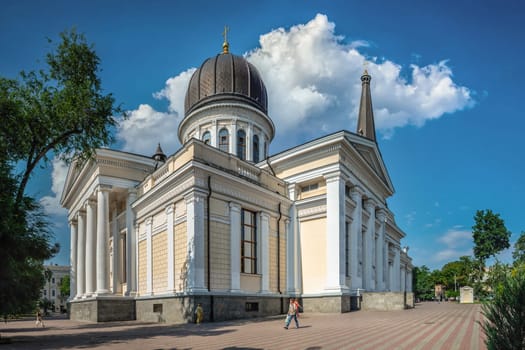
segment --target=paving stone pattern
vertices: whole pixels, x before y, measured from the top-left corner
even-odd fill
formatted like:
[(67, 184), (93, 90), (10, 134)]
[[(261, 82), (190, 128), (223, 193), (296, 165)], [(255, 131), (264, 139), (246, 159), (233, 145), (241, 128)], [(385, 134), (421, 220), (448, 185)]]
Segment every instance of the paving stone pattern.
[(179, 349), (226, 349), (230, 350), (251, 349), (298, 349), (317, 350), (340, 349), (448, 349), (486, 349), (484, 342), (484, 335), (478, 322), (483, 318), (479, 304), (465, 304), (428, 302), (417, 304), (414, 309), (395, 311), (359, 311), (341, 314), (304, 313), (299, 317), (300, 328), (296, 329), (293, 321), (289, 330), (284, 329), (284, 316), (261, 319), (182, 325), (134, 322), (88, 323), (75, 322), (62, 318), (44, 318), (46, 328), (35, 328), (35, 320), (19, 320), (0, 325), (0, 336), (11, 338), (12, 343), (0, 345), (0, 350), (21, 349), (118, 349), (127, 350), (138, 349), (142, 350)]

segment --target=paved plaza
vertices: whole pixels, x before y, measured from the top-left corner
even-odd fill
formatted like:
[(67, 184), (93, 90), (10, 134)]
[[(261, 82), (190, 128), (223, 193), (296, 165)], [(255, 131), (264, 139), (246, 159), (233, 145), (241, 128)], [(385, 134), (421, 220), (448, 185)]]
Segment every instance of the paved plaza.
[(415, 309), (400, 311), (362, 311), (340, 314), (301, 314), (299, 330), (292, 323), (289, 330), (283, 328), (284, 316), (253, 320), (178, 325), (143, 323), (139, 322), (83, 323), (71, 321), (61, 318), (45, 319), (45, 328), (36, 328), (34, 320), (21, 320), (1, 325), (0, 330), (2, 337), (10, 337), (13, 343), (0, 345), (0, 350), (21, 349), (116, 349), (128, 350), (137, 349), (143, 350), (180, 349), (297, 349), (318, 350), (341, 349), (485, 349), (484, 335), (478, 322), (482, 319), (481, 308), (479, 304), (464, 304), (428, 302), (417, 304)]

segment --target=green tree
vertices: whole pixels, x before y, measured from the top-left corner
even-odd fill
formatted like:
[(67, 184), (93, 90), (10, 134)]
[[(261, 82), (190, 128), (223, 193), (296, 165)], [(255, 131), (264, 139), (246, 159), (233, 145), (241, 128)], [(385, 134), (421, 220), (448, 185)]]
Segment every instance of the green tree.
[(480, 323), (486, 335), (486, 345), (489, 350), (496, 349), (521, 350), (525, 348), (525, 302), (525, 265), (518, 265), (507, 278), (502, 281), (501, 287), (497, 290), (493, 301), (482, 305), (482, 312), (486, 319)]
[(70, 277), (69, 275), (65, 275), (61, 280), (59, 288), (60, 288), (60, 300), (63, 302), (67, 300), (67, 299), (70, 295)]
[(489, 258), (495, 255), (504, 249), (509, 248), (509, 239), (511, 234), (505, 226), (503, 219), (501, 219), (499, 214), (495, 214), (489, 209), (485, 210), (478, 210), (474, 218), (475, 222), (474, 226), (472, 228), (474, 243), (474, 256), (483, 264)]
[(50, 244), (52, 236), (39, 204), (33, 199), (25, 195), (25, 190), (30, 178), (37, 166), (46, 167), (53, 155), (67, 162), (77, 158), (81, 162), (91, 157), (97, 148), (109, 145), (113, 139), (112, 129), (117, 123), (114, 115), (121, 113), (120, 107), (116, 106), (112, 94), (103, 94), (99, 71), (99, 59), (92, 46), (86, 42), (85, 37), (73, 30), (61, 33), (58, 45), (50, 40), (53, 49), (45, 57), (46, 66), (39, 71), (22, 72), (17, 80), (0, 77), (0, 207), (2, 211), (0, 218), (0, 254), (2, 261), (0, 268), (0, 312), (5, 315), (21, 312), (30, 307), (34, 307), (44, 282), (43, 263), (57, 252), (58, 246)]
[(522, 231), (520, 236), (514, 245), (514, 250), (512, 255), (514, 260), (514, 264), (524, 264), (525, 262), (525, 231)]
[(15, 205), (15, 197), (17, 189), (17, 181), (10, 176), (11, 168), (6, 162), (0, 161), (0, 207), (2, 211), (0, 218), (0, 255), (2, 259), (0, 266), (0, 315), (6, 316), (35, 310), (35, 302), (40, 298), (40, 291), (44, 283), (43, 261), (52, 257), (58, 250), (58, 245), (50, 245), (51, 233), (48, 229), (48, 224), (38, 203), (28, 197), (24, 197), (19, 205)]
[(414, 279), (413, 283), (415, 296), (421, 300), (431, 300), (434, 295), (434, 286), (435, 284), (431, 276), (431, 272), (427, 266), (424, 265), (420, 267), (414, 267), (413, 273)]
[(47, 165), (52, 154), (68, 162), (75, 158), (85, 160), (92, 156), (96, 148), (109, 145), (113, 140), (112, 128), (118, 123), (113, 115), (121, 113), (120, 107), (115, 105), (114, 96), (102, 92), (101, 80), (98, 76), (100, 60), (92, 46), (87, 43), (84, 36), (73, 30), (60, 33), (61, 42), (46, 57), (47, 68), (37, 71), (21, 72), (19, 80), (0, 78), (0, 114), (2, 121), (0, 128), (0, 140), (8, 161), (16, 163), (18, 168), (22, 169), (17, 179), (19, 179), (15, 203), (19, 204), (23, 198), (26, 186), (37, 165), (42, 162)]

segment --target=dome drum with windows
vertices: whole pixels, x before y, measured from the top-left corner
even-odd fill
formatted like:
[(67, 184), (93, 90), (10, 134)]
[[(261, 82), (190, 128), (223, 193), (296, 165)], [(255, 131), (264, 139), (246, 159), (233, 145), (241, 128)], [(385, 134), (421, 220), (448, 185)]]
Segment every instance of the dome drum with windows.
[(195, 138), (240, 158), (255, 163), (267, 157), (269, 144), (275, 133), (275, 126), (267, 113), (268, 109), (268, 101), (266, 88), (260, 74), (256, 68), (244, 58), (233, 54), (229, 52), (229, 45), (225, 37), (222, 53), (206, 59), (202, 64), (193, 74), (188, 85), (185, 98), (185, 115), (179, 126), (178, 133), (180, 142), (184, 143), (191, 138)]

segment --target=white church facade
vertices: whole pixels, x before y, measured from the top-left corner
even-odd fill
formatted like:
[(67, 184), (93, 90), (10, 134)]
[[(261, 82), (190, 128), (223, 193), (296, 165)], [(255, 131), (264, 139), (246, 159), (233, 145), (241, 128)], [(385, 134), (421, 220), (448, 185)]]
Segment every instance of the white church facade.
[(191, 78), (186, 95), (184, 118), (179, 125), (178, 138), (183, 146), (168, 158), (159, 146), (153, 157), (108, 149), (98, 149), (94, 158), (81, 166), (71, 164), (60, 203), (68, 209), (71, 232), (71, 279), (70, 314), (72, 319), (89, 321), (136, 320), (170, 322), (191, 322), (196, 303), (202, 303), (207, 321), (281, 314), (286, 311), (288, 297), (299, 297), (306, 312), (344, 312), (361, 308), (398, 309), (412, 305), (412, 264), (406, 250), (401, 249), (401, 241), (405, 234), (397, 225), (386, 201), (395, 192), (377, 145), (370, 91), (370, 75), (365, 71), (362, 77), (362, 93), (356, 133), (343, 130), (305, 143), (274, 155), (267, 154), (276, 127), (267, 113), (267, 95), (264, 83), (256, 68), (244, 59), (229, 52), (228, 44), (224, 43), (222, 53), (206, 60)]

